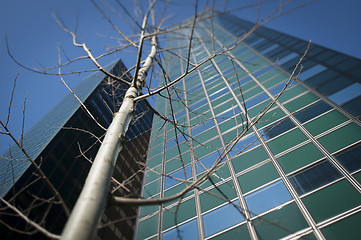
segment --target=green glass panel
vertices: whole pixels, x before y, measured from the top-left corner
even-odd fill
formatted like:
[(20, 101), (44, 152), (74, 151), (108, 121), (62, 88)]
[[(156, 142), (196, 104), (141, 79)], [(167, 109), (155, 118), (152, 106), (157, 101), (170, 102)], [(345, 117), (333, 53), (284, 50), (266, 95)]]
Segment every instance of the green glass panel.
[(226, 94), (221, 97), (216, 99), (211, 102), (212, 106), (215, 107), (219, 105), (220, 104), (222, 104), (231, 99), (232, 99), (232, 97), (231, 93), (228, 93)]
[(210, 239), (214, 240), (218, 240), (235, 239), (243, 239), (241, 240), (251, 239), (246, 225), (244, 224), (240, 226), (239, 226), (221, 234)]
[(223, 138), (226, 145), (230, 143), (231, 141), (235, 140), (235, 139), (239, 133), (237, 130), (238, 129), (233, 129), (233, 130), (224, 134), (223, 133)]
[(153, 182), (148, 185), (144, 186), (143, 193), (143, 198), (147, 198), (156, 194), (160, 192), (160, 180), (156, 180), (158, 181)]
[(148, 168), (152, 168), (162, 163), (163, 154), (160, 154), (152, 158), (147, 160), (147, 166)]
[(155, 212), (159, 210), (159, 206), (155, 205), (151, 206), (142, 206), (141, 209), (140, 213), (140, 217), (143, 217), (147, 215)]
[(320, 138), (319, 137), (319, 142), (325, 146), (327, 150), (331, 152), (331, 153), (336, 151), (353, 143), (361, 139), (361, 128), (357, 125), (353, 123), (347, 125)]
[(289, 78), (288, 76), (284, 74), (281, 74), (264, 83), (263, 84), (264, 87), (269, 88), (288, 79)]
[(148, 154), (150, 155), (148, 156), (154, 156), (162, 152), (163, 152), (163, 144), (159, 144), (161, 145), (158, 145), (152, 148), (151, 149)]
[[(248, 91), (250, 89), (256, 86), (257, 84), (253, 81), (248, 81), (250, 82), (245, 83), (247, 84), (241, 85), (241, 88), (242, 92)], [(237, 91), (235, 91), (238, 95), (239, 91), (239, 86), (237, 86)], [(238, 97), (240, 101), (243, 98), (239, 97)]]
[(224, 132), (232, 128), (238, 124), (240, 124), (240, 123), (237, 118), (237, 121), (236, 118), (232, 117), (232, 118), (227, 120), (223, 122), (219, 125), (220, 127), (221, 132)]
[(322, 231), (327, 240), (352, 239), (360, 239), (360, 234), (357, 229), (359, 229), (361, 221), (361, 213), (357, 213), (333, 224), (327, 227), (322, 229)]
[(274, 155), (276, 155), (281, 152), (287, 150), (287, 149), (296, 145), (308, 139), (307, 138), (299, 129), (295, 129), (281, 136), (274, 139), (267, 143)]
[(239, 156), (232, 160), (232, 162), (234, 169), (236, 173), (246, 169), (254, 165), (267, 159), (268, 157), (262, 146), (259, 146)]
[(160, 164), (160, 166), (153, 168), (152, 169), (147, 171), (144, 176), (146, 181), (144, 182), (147, 183), (152, 182), (154, 180), (158, 178), (160, 178), (162, 171), (162, 167)]
[(255, 117), (258, 114), (262, 111), (263, 113), (267, 107), (271, 102), (271, 100), (266, 100), (266, 101), (248, 110), (248, 113), (251, 118)]
[(315, 136), (327, 130), (344, 122), (348, 120), (347, 118), (335, 110), (332, 111), (312, 121), (305, 124), (306, 129), (312, 134)]
[[(169, 197), (174, 195), (178, 193), (186, 188), (186, 184), (185, 183), (181, 183), (176, 186), (166, 190), (164, 193), (164, 197)], [(193, 191), (189, 191), (184, 197), (191, 196), (189, 195), (193, 194)]]
[(201, 146), (200, 144), (193, 141), (193, 145), (195, 146), (199, 145), (200, 146), (194, 149), (194, 153), (198, 159), (212, 152), (221, 148), (222, 146), (220, 142), (219, 138), (216, 138), (206, 143), (203, 143)]
[(304, 228), (308, 227), (308, 225), (302, 214), (295, 203), (291, 203), (279, 209), (277, 208), (273, 211), (261, 217), (254, 220), (253, 223), (255, 227), (257, 233), (260, 239), (280, 239), (288, 235), (296, 232)]
[(282, 156), (277, 159), (280, 164), (285, 172), (286, 174), (304, 166), (313, 162), (323, 157), (324, 156), (312, 143), (308, 143), (308, 144), (290, 152), (285, 155)]
[(361, 204), (361, 194), (349, 183), (345, 180), (340, 181), (303, 198), (303, 201), (313, 217), (317, 223), (326, 219), (348, 210)]
[(291, 112), (293, 112), (315, 101), (319, 99), (317, 96), (312, 93), (309, 92), (295, 99), (288, 103), (284, 104), (285, 107)]
[(137, 239), (142, 240), (148, 237), (157, 233), (158, 227), (158, 215), (156, 215), (143, 221), (139, 223), (137, 237)]
[(257, 87), (254, 88), (244, 93), (243, 94), (244, 100), (247, 100), (252, 97), (257, 95), (258, 94), (262, 92), (262, 89), (261, 88), (257, 86)]
[(269, 124), (276, 121), (285, 116), (285, 114), (280, 108), (276, 108), (272, 110), (263, 115), (261, 119), (260, 119), (256, 125), (259, 129), (260, 128)]
[[(166, 163), (166, 174), (167, 174), (174, 171), (174, 170), (178, 169), (182, 167), (182, 163), (179, 157), (176, 158)], [(190, 157), (188, 153), (182, 155), (182, 159), (184, 166), (190, 163)]]
[(240, 176), (238, 178), (242, 191), (244, 194), (255, 188), (256, 188), (273, 180), (277, 178), (279, 178), (279, 176), (272, 163), (270, 162), (259, 167)]
[(163, 230), (178, 224), (196, 215), (194, 199), (193, 198), (177, 205), (169, 209), (163, 211)]
[(237, 195), (235, 191), (234, 186), (232, 181), (229, 181), (219, 186), (216, 188), (214, 188), (205, 192), (200, 195), (200, 199), (202, 212), (204, 212), (226, 202), (224, 199), (224, 195), (229, 199), (227, 200), (231, 200), (236, 197), (237, 197)]
[(353, 175), (358, 182), (361, 183), (361, 172), (357, 172), (359, 173), (353, 174)]
[(216, 128), (214, 127), (196, 136), (194, 139), (199, 142), (204, 142), (218, 135), (217, 132)]
[(282, 72), (280, 70), (275, 68), (259, 77), (258, 78), (259, 81), (263, 82), (271, 78), (280, 73)]
[(299, 85), (297, 85), (289, 89), (280, 95), (279, 100), (280, 102), (284, 102), (306, 91), (307, 90), (303, 87)]

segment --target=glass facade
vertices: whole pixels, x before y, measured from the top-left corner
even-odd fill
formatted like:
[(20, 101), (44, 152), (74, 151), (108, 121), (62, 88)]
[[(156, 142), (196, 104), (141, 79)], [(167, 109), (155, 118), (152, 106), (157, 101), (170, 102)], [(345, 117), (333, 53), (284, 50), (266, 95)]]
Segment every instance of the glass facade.
[[(157, 98), (156, 110), (177, 123), (177, 127), (154, 116), (142, 193), (142, 197), (152, 199), (172, 196), (203, 177), (209, 169), (214, 169), (205, 181), (187, 193), (180, 199), (158, 206), (141, 207), (138, 214), (136, 239), (297, 239), (301, 237), (307, 239), (335, 239), (341, 238), (353, 239), (360, 219), (361, 203), (361, 126), (360, 119), (361, 89), (361, 61), (318, 45), (312, 44), (302, 64), (304, 69), (297, 79), (288, 83), (292, 71), (307, 48), (307, 42), (262, 26), (236, 46), (207, 60), (212, 54), (220, 52), (250, 30), (255, 25), (230, 15), (221, 15), (214, 18), (200, 21), (195, 26), (190, 59), (195, 64), (207, 61)], [(170, 79), (175, 79), (185, 72), (191, 26), (169, 35), (167, 46), (177, 53), (165, 55)], [(261, 113), (263, 118), (255, 121)], [(286, 85), (286, 90), (279, 96)], [(182, 55), (183, 59), (174, 56)]]
[[(24, 136), (23, 146), (35, 162), (41, 165), (41, 169), (63, 198), (67, 206), (71, 209), (74, 205), (81, 191), (91, 165), (91, 161), (94, 159), (105, 131), (98, 125), (102, 125), (106, 129), (112, 120), (113, 114), (119, 107), (126, 89), (125, 85), (114, 82), (106, 77), (101, 73), (95, 73), (84, 79), (74, 91), (84, 104), (97, 122), (92, 119), (72, 94), (69, 94), (31, 129)], [(44, 182), (37, 176), (35, 168), (26, 160), (26, 156), (14, 145), (0, 160), (1, 197), (13, 203), (19, 208), (24, 210), (29, 217), (53, 233), (60, 234), (67, 219), (63, 209), (54, 201), (53, 193), (49, 191)], [(119, 156), (114, 171), (111, 191), (118, 196), (139, 197), (143, 175), (141, 163), (145, 161), (153, 115), (142, 101), (137, 106), (134, 119), (130, 125), (122, 152)], [(137, 208), (110, 207), (105, 211), (99, 224), (98, 239), (131, 239), (134, 233), (135, 219)], [(0, 224), (0, 231), (1, 239), (48, 239), (44, 235), (35, 231), (10, 210), (2, 207), (0, 220), (13, 228), (21, 230), (18, 232), (9, 230), (4, 224)], [(108, 70), (120, 77), (126, 69), (120, 60), (109, 65)], [(21, 234), (21, 231), (27, 231), (32, 234)], [(127, 221), (118, 221), (127, 217)]]

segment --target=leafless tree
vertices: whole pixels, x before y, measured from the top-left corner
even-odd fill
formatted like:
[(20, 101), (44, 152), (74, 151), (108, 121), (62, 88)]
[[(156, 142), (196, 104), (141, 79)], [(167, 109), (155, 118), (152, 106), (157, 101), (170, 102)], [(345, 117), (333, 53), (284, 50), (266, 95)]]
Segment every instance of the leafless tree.
[[(234, 124), (238, 126), (237, 135), (230, 141), (224, 144), (218, 157), (211, 167), (206, 167), (194, 152), (193, 143), (198, 141), (192, 135), (190, 129), (205, 122), (217, 120), (214, 114), (210, 119), (189, 107), (192, 94), (184, 99), (184, 92), (175, 86), (192, 73), (202, 78), (201, 74), (218, 75), (227, 83), (230, 75), (224, 75), (214, 62), (219, 57), (223, 57), (234, 67), (232, 77), (239, 81), (238, 70), (247, 71), (244, 59), (237, 59), (232, 53), (245, 39), (261, 26), (275, 18), (292, 10), (286, 7), (291, 1), (281, 2), (276, 9), (266, 17), (260, 20), (247, 32), (225, 45), (214, 37), (215, 26), (214, 17), (247, 7), (261, 8), (261, 1), (251, 6), (244, 6), (239, 9), (224, 10), (224, 3), (208, 2), (201, 9), (201, 3), (195, 0), (191, 8), (194, 13), (193, 18), (181, 23), (167, 25), (167, 9), (173, 2), (152, 0), (144, 11), (144, 2), (134, 2), (139, 6), (133, 15), (131, 9), (126, 9), (120, 1), (115, 2), (116, 7), (106, 2), (100, 5), (95, 1), (91, 1), (118, 35), (119, 46), (113, 47), (101, 55), (95, 57), (85, 43), (79, 42), (76, 33), (66, 26), (60, 18), (54, 15), (54, 19), (63, 30), (71, 36), (74, 46), (83, 49), (85, 55), (62, 63), (59, 55), (59, 62), (56, 66), (37, 70), (23, 65), (9, 52), (11, 57), (21, 66), (33, 72), (58, 76), (80, 103), (90, 118), (102, 128), (92, 114), (66, 83), (62, 77), (77, 71), (65, 72), (61, 70), (72, 64), (89, 60), (95, 65), (97, 71), (103, 72), (110, 80), (112, 84), (122, 84), (128, 87), (121, 106), (114, 114), (113, 120), (104, 137), (96, 137), (96, 141), (102, 142), (94, 161), (89, 159), (92, 165), (83, 189), (71, 213), (68, 206), (42, 170), (41, 165), (33, 160), (22, 145), (22, 140), (17, 140), (8, 128), (12, 98), (11, 97), (7, 121), (1, 121), (2, 130), (1, 134), (8, 135), (23, 152), (34, 168), (37, 176), (36, 181), (43, 181), (54, 196), (50, 198), (34, 197), (34, 201), (29, 205), (29, 209), (19, 209), (16, 204), (16, 198), (20, 192), (27, 191), (28, 186), (18, 191), (11, 200), (1, 198), (1, 209), (21, 218), (30, 225), (28, 229), (14, 229), (10, 224), (3, 221), (1, 223), (11, 230), (26, 234), (31, 234), (39, 231), (49, 238), (76, 239), (91, 239), (94, 235), (103, 212), (107, 206), (133, 206), (160, 205), (174, 201), (180, 202), (187, 193), (194, 189), (213, 195), (222, 200), (230, 203), (241, 212), (244, 218), (249, 218), (250, 213), (234, 203), (213, 183), (211, 177), (230, 160), (229, 154), (233, 151), (244, 151), (249, 145), (237, 150), (236, 144), (260, 121), (268, 121), (262, 118), (276, 103), (281, 94), (289, 86), (300, 71), (303, 57), (298, 62), (281, 92), (252, 118), (247, 114), (248, 110), (240, 87), (235, 114), (239, 114)], [(158, 199), (130, 198), (109, 195), (113, 171), (118, 156), (123, 146), (129, 125), (134, 117), (137, 101), (146, 100), (155, 96), (166, 99), (171, 109), (167, 115), (159, 112), (148, 102), (148, 107), (157, 116), (174, 129), (175, 140), (179, 153), (179, 157), (185, 177), (177, 180), (186, 184), (185, 188), (173, 196)], [(61, 205), (64, 212), (69, 218), (61, 236), (52, 233), (45, 229), (43, 224), (47, 214), (43, 213), (43, 218), (37, 219), (27, 213), (38, 204), (47, 205), (49, 209), (55, 204)], [(107, 71), (99, 61), (105, 57), (118, 52), (129, 50), (134, 52), (134, 65), (120, 76)], [(189, 148), (195, 160), (206, 172), (196, 180), (187, 180), (179, 142), (184, 142)], [(185, 123), (179, 123), (174, 109), (182, 105), (186, 111), (202, 119), (196, 126)], [(124, 33), (110, 16), (109, 12), (117, 14), (130, 25), (134, 27), (137, 34), (130, 36)], [(206, 51), (204, 58), (199, 61), (195, 57), (198, 45), (210, 44), (212, 47)], [(216, 195), (203, 189), (200, 184), (209, 179), (218, 191)], [(180, 47), (174, 48), (166, 47), (166, 42), (170, 40), (187, 43)], [(125, 182), (133, 180), (120, 181), (113, 179), (118, 188), (126, 188)], [(181, 72), (177, 75), (173, 74), (169, 66), (174, 63)], [(157, 170), (143, 165), (143, 169), (161, 175)], [(210, 36), (204, 40), (200, 31)], [(130, 82), (126, 76), (133, 75)]]

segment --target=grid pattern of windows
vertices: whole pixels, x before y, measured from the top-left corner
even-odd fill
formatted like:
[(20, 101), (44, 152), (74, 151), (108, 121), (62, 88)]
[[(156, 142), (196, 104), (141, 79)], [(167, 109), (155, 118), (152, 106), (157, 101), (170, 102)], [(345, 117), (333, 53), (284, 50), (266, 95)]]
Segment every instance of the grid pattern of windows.
[[(154, 118), (146, 175), (143, 188), (143, 198), (160, 198), (174, 195), (202, 177), (206, 170), (217, 164), (216, 170), (197, 188), (190, 191), (180, 200), (158, 206), (142, 207), (138, 216), (137, 239), (240, 239), (257, 238), (264, 239), (295, 238), (319, 238), (333, 236), (351, 237), (360, 217), (361, 205), (361, 164), (360, 155), (361, 129), (359, 104), (361, 97), (359, 88), (361, 80), (357, 73), (361, 66), (361, 61), (312, 44), (304, 62), (304, 72), (294, 81), (288, 81), (291, 72), (307, 47), (306, 42), (267, 28), (263, 27), (225, 54), (217, 56), (176, 84), (172, 91), (182, 95), (183, 103), (171, 102), (159, 96), (156, 109), (170, 117), (174, 112), (178, 124), (185, 126), (182, 133), (158, 117)], [(250, 23), (229, 15), (223, 15), (215, 18), (213, 22), (205, 20), (196, 25), (191, 58), (192, 62), (198, 63), (210, 55), (214, 46), (218, 49), (230, 43), (254, 26)], [(185, 68), (183, 60), (174, 58), (168, 68), (171, 77), (178, 77)], [(172, 38), (167, 43), (175, 49), (180, 49), (178, 54), (187, 54), (187, 49), (180, 48), (189, 44), (184, 40)], [(243, 132), (246, 123), (257, 118), (269, 105), (269, 111), (247, 131)], [(212, 27), (215, 34), (213, 43), (210, 31)]]

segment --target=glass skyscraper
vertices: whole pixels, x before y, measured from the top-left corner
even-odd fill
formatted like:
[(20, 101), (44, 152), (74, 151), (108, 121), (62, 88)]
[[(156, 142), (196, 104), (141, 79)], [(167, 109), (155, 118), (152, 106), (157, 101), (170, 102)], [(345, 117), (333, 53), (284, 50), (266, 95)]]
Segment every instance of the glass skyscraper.
[[(360, 121), (361, 107), (361, 61), (312, 43), (302, 63), (303, 69), (296, 79), (287, 84), (293, 70), (308, 47), (307, 42), (262, 26), (232, 49), (226, 50), (240, 37), (245, 35), (255, 25), (230, 15), (220, 15), (211, 19), (206, 19), (197, 23), (194, 32), (190, 60), (194, 64), (201, 63), (216, 52), (215, 56), (168, 90), (164, 90), (157, 100), (156, 109), (170, 120), (177, 123), (177, 127), (154, 116), (142, 193), (143, 198), (164, 198), (174, 195), (204, 176), (216, 164), (214, 172), (180, 199), (158, 206), (143, 206), (138, 213), (136, 239), (323, 239), (355, 239), (359, 237), (357, 229), (361, 221), (361, 125)], [(167, 69), (171, 81), (185, 72), (189, 41), (192, 30), (190, 26), (168, 35), (167, 48), (173, 49), (174, 54), (165, 54)], [(279, 97), (279, 93), (287, 85), (286, 89)]]
[[(108, 78), (103, 73), (97, 72), (82, 80), (74, 90), (75, 93), (93, 117), (84, 109), (71, 92), (25, 134), (21, 144), (32, 159), (36, 162), (63, 198), (67, 206), (71, 209), (74, 205), (80, 193), (90, 168), (91, 162), (95, 157), (102, 138), (113, 117), (113, 113), (118, 110), (127, 87)], [(54, 195), (39, 176), (34, 166), (28, 161), (26, 155), (14, 144), (0, 159), (0, 196), (23, 211), (27, 216), (54, 234), (60, 234), (67, 220), (64, 211), (54, 199)], [(142, 167), (140, 163), (145, 161), (145, 155), (147, 150), (153, 113), (149, 111), (144, 101), (138, 103), (135, 118), (132, 122), (127, 133), (123, 151), (119, 156), (113, 175), (112, 189), (113, 195), (139, 197), (142, 179)], [(131, 239), (134, 231), (135, 219), (128, 216), (136, 216), (137, 207), (111, 207), (105, 211), (99, 225), (98, 234), (99, 239)], [(0, 239), (49, 239), (34, 229), (11, 210), (1, 203), (0, 226)], [(115, 75), (130, 79), (127, 75), (122, 76), (126, 68), (120, 60), (109, 65), (107, 69)], [(114, 221), (125, 217), (130, 218), (124, 221)], [(14, 232), (5, 225), (20, 230)], [(132, 177), (132, 181), (127, 180)]]

